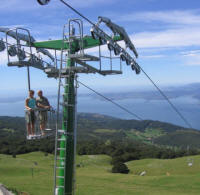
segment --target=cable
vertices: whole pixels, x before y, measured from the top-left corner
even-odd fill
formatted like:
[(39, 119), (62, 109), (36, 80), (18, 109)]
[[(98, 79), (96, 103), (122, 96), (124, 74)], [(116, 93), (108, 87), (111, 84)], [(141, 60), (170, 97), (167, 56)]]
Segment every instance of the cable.
[(155, 87), (160, 93), (167, 101), (175, 111), (187, 125), (189, 128), (193, 128), (192, 126), (186, 119), (179, 111), (169, 99), (164, 93), (156, 84), (144, 70), (141, 66), (140, 67), (142, 71), (145, 75)]
[(108, 101), (109, 101), (118, 107), (130, 114), (140, 120), (144, 120), (143, 119), (134, 113), (130, 111), (124, 107), (110, 99), (106, 97), (100, 93), (96, 91), (88, 86), (79, 81), (77, 82), (79, 83), (88, 89), (92, 91), (98, 95), (102, 97)]
[(95, 25), (93, 22), (79, 12), (67, 3), (63, 0), (60, 0), (61, 2), (71, 9), (80, 16), (90, 23), (90, 24)]

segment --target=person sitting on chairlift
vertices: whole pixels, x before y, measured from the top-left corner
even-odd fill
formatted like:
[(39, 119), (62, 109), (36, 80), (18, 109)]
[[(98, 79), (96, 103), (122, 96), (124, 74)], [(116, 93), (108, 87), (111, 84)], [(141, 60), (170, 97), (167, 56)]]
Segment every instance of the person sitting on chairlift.
[(42, 136), (46, 135), (45, 134), (44, 129), (45, 131), (46, 127), (48, 119), (47, 115), (47, 111), (50, 110), (51, 107), (47, 98), (43, 96), (43, 94), (42, 90), (39, 90), (38, 93), (38, 98), (36, 100), (37, 107), (39, 108), (39, 114), (40, 128)]
[(27, 139), (32, 139), (35, 135), (35, 126), (36, 118), (34, 110), (36, 107), (36, 99), (34, 97), (34, 91), (32, 90), (29, 91), (29, 96), (25, 101), (26, 114), (25, 118), (26, 117), (27, 126), (27, 130), (28, 136), (27, 134)]

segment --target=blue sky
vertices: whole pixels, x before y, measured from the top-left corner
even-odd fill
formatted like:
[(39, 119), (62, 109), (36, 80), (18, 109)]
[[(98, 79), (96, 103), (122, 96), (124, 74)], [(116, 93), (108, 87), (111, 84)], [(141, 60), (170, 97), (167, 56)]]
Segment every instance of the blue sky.
[[(80, 0), (66, 1), (73, 6), (95, 23), (97, 20), (98, 16), (105, 16), (109, 18), (126, 29), (137, 49), (139, 54), (138, 62), (159, 86), (172, 85), (178, 85), (196, 82), (200, 82), (200, 8), (200, 2), (196, 0), (185, 1), (177, 0), (128, 0), (124, 1), (120, 0), (90, 0), (84, 1)], [(1, 3), (0, 10), (1, 26), (20, 26), (30, 29), (32, 35), (37, 40), (44, 40), (61, 38), (62, 34), (62, 28), (69, 18), (75, 18), (79, 17), (57, 0), (52, 0), (50, 4), (46, 6), (41, 6), (34, 0), (11, 0)], [(151, 85), (147, 78), (143, 74), (137, 75), (128, 67), (124, 63), (124, 74), (122, 75), (104, 77), (96, 75), (80, 75), (80, 80), (85, 83), (101, 91), (133, 89)], [(4, 51), (0, 55), (0, 90), (6, 96), (14, 91), (15, 94), (22, 93), (27, 89), (26, 69), (11, 68), (6, 66), (7, 59)], [(32, 88), (37, 89), (41, 88), (46, 91), (54, 93), (57, 85), (56, 81), (52, 79), (47, 79), (45, 74), (39, 70), (31, 69), (31, 74)], [(89, 34), (90, 25), (85, 22), (85, 34)], [(5, 36), (0, 33), (0, 38)], [(81, 87), (80, 91), (84, 91)]]

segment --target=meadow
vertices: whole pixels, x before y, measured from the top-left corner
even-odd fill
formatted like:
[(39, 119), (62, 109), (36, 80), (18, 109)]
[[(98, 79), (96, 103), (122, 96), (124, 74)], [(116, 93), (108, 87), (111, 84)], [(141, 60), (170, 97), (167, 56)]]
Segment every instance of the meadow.
[[(177, 194), (186, 195), (200, 194), (200, 187), (199, 183), (200, 179), (200, 156), (193, 156), (167, 160), (147, 159), (131, 161), (126, 163), (130, 170), (130, 174), (117, 174), (111, 173), (112, 166), (110, 165), (111, 157), (104, 155), (85, 155), (83, 156), (77, 156), (77, 162), (80, 166), (76, 168), (77, 194), (80, 195), (147, 195), (173, 195)], [(54, 159), (53, 155), (48, 154), (47, 156), (41, 152), (28, 153), (30, 154), (17, 155), (16, 158), (6, 155), (0, 155), (0, 182), (10, 188), (16, 189), (21, 192), (26, 192), (31, 195), (48, 195), (53, 194), (53, 175)], [(146, 176), (140, 176), (141, 171), (146, 171)], [(188, 166), (188, 163), (193, 163), (193, 166)]]

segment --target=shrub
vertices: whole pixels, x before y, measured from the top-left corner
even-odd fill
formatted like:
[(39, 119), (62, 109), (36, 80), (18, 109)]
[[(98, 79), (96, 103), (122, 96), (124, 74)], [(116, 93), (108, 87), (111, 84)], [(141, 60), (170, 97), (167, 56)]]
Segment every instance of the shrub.
[(119, 173), (128, 174), (130, 170), (127, 168), (129, 167), (125, 166), (127, 165), (121, 162), (119, 162), (115, 164), (114, 165), (112, 169), (112, 173)]

